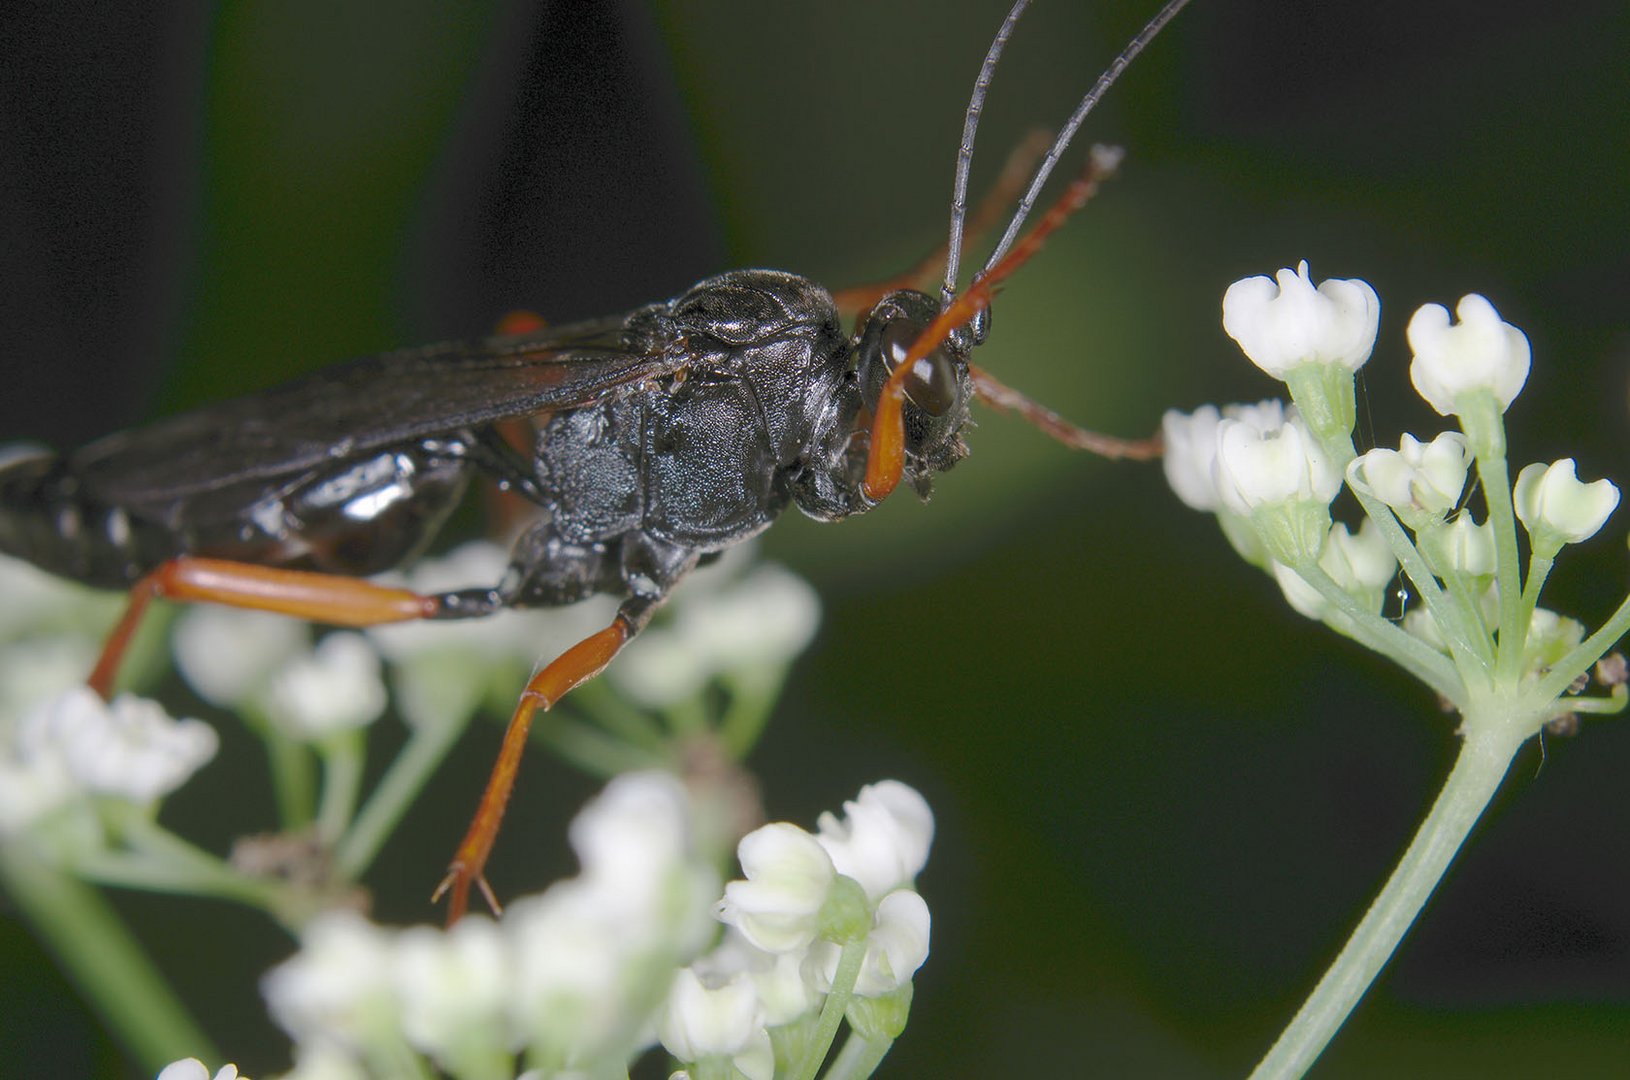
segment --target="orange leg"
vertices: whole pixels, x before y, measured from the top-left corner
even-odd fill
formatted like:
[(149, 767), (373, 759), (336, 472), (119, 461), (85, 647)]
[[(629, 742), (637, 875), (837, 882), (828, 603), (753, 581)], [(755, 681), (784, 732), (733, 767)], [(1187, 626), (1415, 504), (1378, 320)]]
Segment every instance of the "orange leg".
[(482, 873), (496, 839), (508, 801), (512, 793), (534, 715), (538, 709), (548, 710), (567, 692), (601, 672), (635, 633), (637, 627), (621, 614), (609, 626), (568, 649), (529, 681), (509, 722), (498, 757), (473, 820), (431, 902), (449, 894), (447, 923), (450, 927), (466, 914), (471, 884), (480, 888), (493, 912), (500, 913), (501, 909)]
[(121, 662), (147, 608), (155, 598), (195, 602), (208, 602), (271, 612), (339, 626), (368, 626), (431, 617), (440, 610), (436, 598), (343, 576), (260, 566), (218, 559), (185, 556), (165, 562), (134, 585), (127, 608), (107, 640), (87, 683), (104, 698), (109, 696)]

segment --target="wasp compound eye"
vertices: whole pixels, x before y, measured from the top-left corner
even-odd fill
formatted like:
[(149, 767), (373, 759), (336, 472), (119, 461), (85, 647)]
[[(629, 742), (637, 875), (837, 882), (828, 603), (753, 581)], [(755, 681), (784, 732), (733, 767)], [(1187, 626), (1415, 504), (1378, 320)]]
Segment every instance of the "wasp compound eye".
[[(912, 404), (930, 416), (939, 417), (950, 411), (957, 399), (958, 383), (951, 359), (942, 345), (916, 362), (912, 370), (906, 377), (903, 386), (904, 395)], [(912, 320), (895, 318), (885, 326), (881, 336), (882, 356), (889, 373), (894, 372), (905, 359), (911, 347), (925, 328)]]

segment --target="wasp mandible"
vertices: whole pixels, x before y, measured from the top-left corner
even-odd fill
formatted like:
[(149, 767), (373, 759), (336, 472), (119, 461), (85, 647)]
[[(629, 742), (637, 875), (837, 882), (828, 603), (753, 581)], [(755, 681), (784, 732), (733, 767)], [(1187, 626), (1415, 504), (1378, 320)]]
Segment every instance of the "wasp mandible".
[[(1097, 80), (1035, 167), (993, 253), (965, 289), (957, 290), (974, 138), (994, 68), (1028, 0), (1017, 0), (987, 50), (967, 109), (957, 166), (939, 297), (895, 283), (834, 293), (801, 276), (773, 270), (739, 270), (704, 280), (674, 299), (592, 322), (364, 357), (263, 392), (108, 436), (67, 454), (28, 452), (0, 465), (0, 549), (67, 578), (130, 591), (131, 600), (88, 681), (106, 696), (144, 609), (156, 598), (257, 608), (338, 626), (477, 617), (506, 608), (562, 606), (601, 593), (622, 601), (611, 624), (567, 650), (530, 679), (515, 709), (480, 806), (437, 894), (449, 892), (449, 921), (462, 917), (494, 843), (534, 714), (604, 669), (690, 571), (767, 527), (790, 505), (821, 521), (837, 521), (871, 509), (903, 481), (926, 497), (933, 477), (963, 458), (972, 400), (1012, 410), (1065, 444), (1115, 456), (1151, 456), (1159, 447), (1085, 432), (1000, 383), (968, 360), (986, 335), (992, 293), (1094, 190), (1115, 159), (1101, 149), (1028, 234), (1020, 234), (1048, 178), (1083, 119), (1127, 64), (1187, 2), (1170, 0)], [(514, 545), (507, 572), (494, 584), (428, 595), (366, 581), (420, 554), (478, 475), (525, 501), (537, 512)], [(531, 425), (528, 443), (519, 447), (504, 434), (518, 420)], [(863, 311), (852, 334), (840, 322), (840, 310)]]

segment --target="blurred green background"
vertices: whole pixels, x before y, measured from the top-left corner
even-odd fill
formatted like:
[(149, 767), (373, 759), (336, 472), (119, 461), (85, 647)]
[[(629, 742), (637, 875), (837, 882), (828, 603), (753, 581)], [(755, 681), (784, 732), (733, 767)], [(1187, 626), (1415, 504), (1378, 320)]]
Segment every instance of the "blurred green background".
[[(6, 340), (0, 433), (66, 445), (160, 412), (251, 389), (353, 354), (485, 332), (505, 310), (530, 306), (557, 323), (627, 309), (730, 266), (775, 265), (839, 286), (896, 272), (940, 242), (963, 103), (1002, 4), (832, 0), (822, 3), (283, 3), (58, 5), (41, 0), (0, 15), (0, 321)], [(1154, 468), (1073, 457), (1010, 418), (987, 414), (927, 508), (904, 495), (843, 528), (786, 519), (763, 546), (818, 585), (827, 618), (756, 758), (771, 814), (807, 824), (869, 780), (895, 775), (923, 789), (939, 815), (939, 840), (921, 886), (935, 914), (934, 953), (918, 980), (914, 1017), (884, 1076), (1241, 1076), (1267, 1047), (1368, 902), (1448, 771), (1454, 722), (1406, 678), (1291, 613), (1269, 583), (1229, 554), (1211, 522), (1177, 505)], [(1508, 419), (1515, 462), (1577, 456), (1582, 476), (1630, 480), (1625, 423), (1630, 371), (1630, 10), (1619, 0), (1558, 6), (1442, 0), (1338, 5), (1198, 2), (1131, 70), (1083, 135), (1129, 148), (1123, 174), (1005, 290), (979, 363), (1080, 422), (1131, 436), (1153, 430), (1163, 409), (1273, 395), (1219, 329), (1219, 299), (1228, 282), (1309, 258), (1316, 276), (1365, 277), (1384, 302), (1380, 344), (1361, 381), (1361, 444), (1440, 428), (1408, 387), (1403, 327), (1415, 305), (1481, 291), (1533, 341), (1534, 373)], [(1522, 754), (1498, 802), (1394, 962), (1314, 1075), (1618, 1077), (1630, 1067), (1630, 871), (1622, 854), (1630, 728), (1604, 720)], [(132, 895), (118, 899), (218, 1041), (252, 1076), (284, 1066), (285, 1045), (263, 1018), (254, 980), (291, 946), (254, 916), (219, 906)], [(1030, 127), (1056, 125), (1154, 3), (1039, 3), (1015, 36), (982, 125), (976, 192)], [(0, 925), (0, 1075), (125, 1075), (129, 1068), (7, 907)], [(382, 918), (417, 921), (484, 777), (498, 726), (478, 725), (372, 875)], [(540, 755), (528, 765), (492, 874), (507, 896), (568, 867), (559, 827), (589, 786)], [(217, 849), (272, 820), (251, 740), (228, 728), (222, 761), (172, 801), (171, 820)], [(1550, 606), (1595, 622), (1630, 585), (1624, 512), (1557, 571)]]

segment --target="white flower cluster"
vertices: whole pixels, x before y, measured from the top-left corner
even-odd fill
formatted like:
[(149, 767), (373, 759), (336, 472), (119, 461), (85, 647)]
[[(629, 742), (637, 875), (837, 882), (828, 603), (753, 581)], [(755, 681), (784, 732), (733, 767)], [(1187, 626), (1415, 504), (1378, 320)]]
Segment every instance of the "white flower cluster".
[[(852, 947), (862, 960), (844, 999), (897, 999), (927, 955), (928, 910), (909, 884), (926, 860), (933, 819), (921, 796), (901, 783), (886, 782), (865, 788), (841, 821), (825, 814), (815, 837), (785, 823), (765, 826), (740, 842), (746, 879), (723, 891), (690, 831), (698, 816), (682, 785), (668, 774), (649, 772), (619, 776), (574, 820), (569, 836), (583, 868), (579, 876), (511, 905), (499, 921), (472, 915), (445, 932), (425, 926), (391, 932), (350, 913), (325, 914), (306, 929), (299, 953), (267, 975), (263, 987), (272, 1015), (297, 1044), (293, 1078), (423, 1074), (426, 1060), (453, 1077), (511, 1076), (519, 1054), (530, 1078), (619, 1075), (657, 1040), (688, 1067), (728, 1064), (752, 1080), (786, 1076), (808, 1050), (813, 1020), (838, 977), (843, 945)], [(723, 943), (705, 952), (717, 929), (714, 913), (731, 927)], [(891, 1039), (904, 1024), (904, 1003), (898, 1003), (887, 1035)]]
[[(1294, 608), (1347, 634), (1383, 641), (1393, 629), (1378, 620), (1385, 591), (1401, 563), (1422, 596), (1423, 606), (1407, 613), (1405, 628), (1457, 663), (1488, 666), (1499, 647), (1521, 648), (1521, 662), (1506, 661), (1532, 677), (1583, 637), (1578, 623), (1532, 605), (1552, 560), (1564, 544), (1581, 542), (1598, 532), (1618, 503), (1618, 489), (1607, 480), (1580, 483), (1572, 459), (1526, 466), (1508, 488), (1503, 417), (1530, 371), (1530, 348), (1522, 331), (1503, 322), (1486, 298), (1470, 294), (1457, 307), (1458, 323), (1438, 304), (1421, 307), (1408, 322), (1412, 383), (1434, 410), (1457, 418), (1461, 428), (1422, 441), (1406, 433), (1397, 447), (1356, 454), (1352, 446), (1353, 372), (1370, 357), (1380, 317), (1376, 293), (1362, 281), (1326, 281), (1315, 287), (1304, 261), (1296, 270), (1236, 282), (1223, 302), (1223, 326), (1257, 367), (1289, 384), (1294, 401), (1166, 413), (1163, 423), (1168, 481), (1185, 504), (1217, 515), (1226, 536), (1243, 557), (1271, 572)], [(1331, 520), (1329, 505), (1346, 481), (1368, 516), (1357, 532)], [(1525, 591), (1513, 533), (1516, 520), (1526, 528), (1535, 579)], [(1485, 487), (1486, 518), (1480, 523), (1464, 502), (1472, 464)]]
[(519, 1052), (550, 1074), (612, 1062), (621, 1067), (651, 1043), (649, 1018), (663, 999), (672, 970), (705, 947), (714, 932), (709, 910), (719, 879), (691, 836), (692, 804), (680, 782), (665, 773), (635, 773), (616, 778), (577, 816), (569, 834), (583, 872), (511, 907), (499, 921), (471, 915), (446, 932), (426, 926), (391, 932), (350, 913), (325, 914), (307, 928), (300, 953), (267, 975), (263, 987), (272, 1015), (296, 1042), (296, 1076), (420, 1075), (419, 1054), (451, 1076), (481, 1076), (513, 1074), (512, 1061)]
[[(662, 1042), (676, 1058), (694, 1067), (727, 1061), (751, 1080), (769, 1080), (810, 1053), (825, 1054), (825, 1043), (812, 1047), (792, 1036), (775, 1043), (777, 1030), (794, 1036), (833, 991), (870, 1001), (874, 1008), (846, 1010), (861, 1039), (892, 1040), (904, 1026), (910, 981), (929, 953), (930, 915), (912, 882), (925, 865), (933, 833), (933, 816), (923, 796), (897, 780), (867, 786), (845, 809), (844, 820), (823, 813), (815, 835), (784, 822), (764, 826), (742, 839), (737, 852), (746, 879), (729, 883), (717, 912), (732, 931), (720, 947), (678, 975), (660, 1029)], [(847, 950), (860, 960), (840, 986), (841, 960)]]
[(19, 561), (0, 557), (0, 593), (8, 600), (0, 617), (0, 842), (47, 820), (77, 822), (58, 836), (99, 844), (92, 808), (96, 799), (148, 806), (177, 788), (214, 756), (218, 745), (214, 730), (197, 720), (174, 720), (158, 703), (126, 693), (107, 703), (83, 684), (100, 648), (99, 638), (117, 613), (119, 600), (57, 580)]

